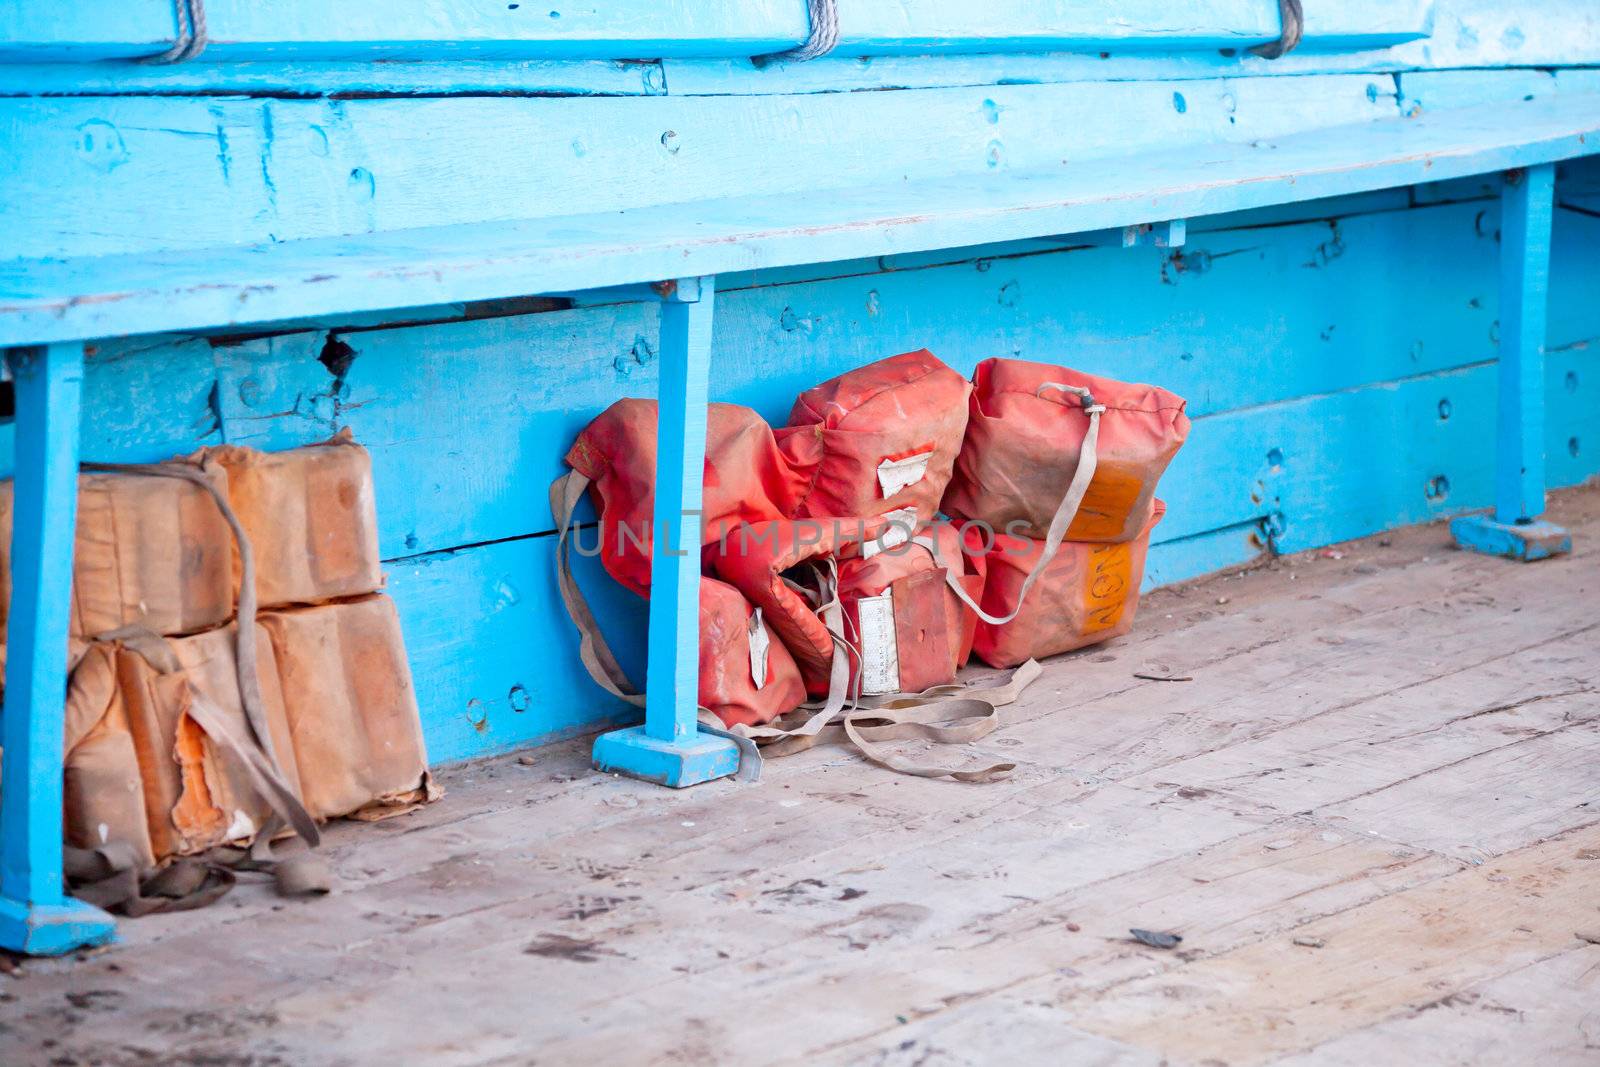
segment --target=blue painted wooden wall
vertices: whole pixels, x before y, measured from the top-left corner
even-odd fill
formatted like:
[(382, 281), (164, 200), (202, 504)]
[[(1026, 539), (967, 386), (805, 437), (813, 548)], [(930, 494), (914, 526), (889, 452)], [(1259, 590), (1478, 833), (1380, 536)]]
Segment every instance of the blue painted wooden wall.
[[(57, 61), (86, 35), (37, 6), (4, 3), (37, 31), (0, 71), (0, 249), (0, 258), (170, 248), (538, 215), (712, 195), (988, 169), (1265, 134), (1600, 83), (1594, 71), (1545, 69), (1600, 62), (1600, 19), (1566, 4), (1559, 34), (1523, 4), (1340, 5), (1383, 14), (1397, 48), (1296, 53), (1282, 67), (1216, 53), (1214, 36), (1255, 32), (1270, 3), (1204, 4), (1214, 27), (1171, 54), (1145, 47), (1110, 54), (911, 56), (882, 27), (861, 23), (856, 58), (762, 71), (734, 58), (667, 58), (643, 64), (559, 59), (560, 49), (530, 30), (506, 59), (363, 65), (361, 49), (152, 70)], [(1466, 181), (1191, 222), (1188, 246), (1174, 252), (1038, 242), (723, 277), (718, 298), (712, 398), (749, 404), (777, 421), (799, 389), (880, 356), (926, 345), (962, 372), (993, 354), (1065, 362), (1090, 371), (1158, 382), (1189, 397), (1195, 432), (1162, 486), (1170, 510), (1151, 555), (1149, 582), (1174, 582), (1276, 549), (1294, 551), (1491, 503), (1498, 207), (1489, 182)], [(223, 440), (283, 449), (349, 426), (374, 454), (383, 554), (405, 628), (432, 758), (444, 762), (562, 736), (624, 716), (584, 675), (553, 587), (551, 521), (544, 493), (574, 432), (616, 397), (655, 393), (656, 304), (545, 301), (421, 311), (407, 321), (306, 323), (269, 336), (157, 337), (105, 345), (90, 358), (85, 386), (84, 458), (111, 461), (151, 460)], [(1600, 164), (1561, 168), (1552, 272), (1547, 431), (1551, 485), (1573, 484), (1600, 472)], [(582, 576), (630, 671), (642, 672), (643, 606), (587, 562)], [(749, 40), (803, 33), (803, 3), (706, 7), (740, 24), (742, 37), (714, 19), (700, 28)], [(95, 47), (115, 55), (160, 5), (128, 4), (128, 23), (106, 26)], [(0, 473), (11, 468), (10, 430), (0, 427)], [(261, 31), (263, 54), (294, 46)], [(1009, 5), (1018, 41), (1032, 30)]]

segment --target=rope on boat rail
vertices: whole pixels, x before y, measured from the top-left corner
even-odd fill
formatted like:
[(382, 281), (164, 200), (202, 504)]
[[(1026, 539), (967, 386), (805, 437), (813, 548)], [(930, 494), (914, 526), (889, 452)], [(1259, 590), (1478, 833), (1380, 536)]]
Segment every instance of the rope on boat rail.
[(793, 49), (757, 58), (757, 65), (763, 65), (770, 62), (797, 62), (808, 61), (826, 55), (837, 46), (839, 39), (837, 0), (808, 0), (810, 27), (810, 34), (805, 42)]
[(172, 46), (165, 52), (158, 55), (142, 58), (140, 62), (153, 65), (167, 65), (181, 63), (198, 57), (208, 44), (207, 24), (204, 0), (173, 0), (177, 24), (177, 35)]
[(1250, 48), (1252, 54), (1271, 60), (1280, 58), (1294, 49), (1300, 42), (1303, 32), (1303, 14), (1301, 0), (1278, 0), (1282, 26), (1281, 36), (1275, 41)]

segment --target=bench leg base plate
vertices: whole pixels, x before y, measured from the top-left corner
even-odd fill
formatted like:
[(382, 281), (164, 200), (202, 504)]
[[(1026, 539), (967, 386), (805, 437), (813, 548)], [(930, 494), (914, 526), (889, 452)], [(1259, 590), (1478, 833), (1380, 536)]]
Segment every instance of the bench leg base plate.
[(58, 905), (31, 905), (8, 899), (0, 899), (0, 947), (32, 956), (58, 956), (79, 948), (101, 945), (113, 941), (115, 936), (115, 920), (101, 909), (70, 898)]
[(739, 749), (732, 740), (703, 733), (681, 741), (665, 741), (650, 737), (641, 726), (605, 733), (595, 740), (592, 757), (594, 768), (605, 773), (616, 773), (676, 788), (681, 788), (733, 775), (739, 770)]
[(1539, 520), (1524, 523), (1501, 523), (1486, 514), (1457, 517), (1451, 523), (1451, 532), (1458, 546), (1464, 549), (1486, 554), (1502, 556), (1524, 562), (1530, 562), (1570, 552), (1572, 548), (1571, 535), (1565, 528)]

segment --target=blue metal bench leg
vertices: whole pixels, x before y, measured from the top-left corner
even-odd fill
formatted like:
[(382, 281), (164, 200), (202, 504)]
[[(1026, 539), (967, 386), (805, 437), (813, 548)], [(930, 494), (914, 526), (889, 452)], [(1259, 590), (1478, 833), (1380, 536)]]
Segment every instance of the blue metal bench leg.
[(1498, 416), (1494, 514), (1459, 517), (1451, 523), (1452, 534), (1461, 548), (1526, 561), (1541, 559), (1571, 551), (1571, 537), (1565, 529), (1538, 519), (1544, 508), (1544, 440), (1545, 342), (1547, 322), (1547, 289), (1553, 208), (1554, 166), (1542, 165), (1506, 175), (1502, 198), (1500, 265), (1500, 318), (1498, 368)]
[(681, 788), (736, 773), (739, 753), (733, 741), (699, 731), (697, 724), (701, 502), (703, 481), (710, 346), (714, 298), (714, 278), (680, 280), (662, 296), (657, 474), (654, 507), (654, 540), (648, 634), (645, 725), (604, 734), (596, 740), (592, 754), (596, 768)]
[(62, 869), (63, 747), (67, 644), (76, 512), (80, 392), (83, 373), (83, 347), (64, 344), (12, 351), (7, 355), (15, 385), (15, 473), (12, 548), (12, 595), (9, 611), (4, 710), (0, 733), (4, 761), (0, 769), (0, 947), (35, 955), (53, 955), (112, 940), (115, 922), (104, 911), (65, 896)]

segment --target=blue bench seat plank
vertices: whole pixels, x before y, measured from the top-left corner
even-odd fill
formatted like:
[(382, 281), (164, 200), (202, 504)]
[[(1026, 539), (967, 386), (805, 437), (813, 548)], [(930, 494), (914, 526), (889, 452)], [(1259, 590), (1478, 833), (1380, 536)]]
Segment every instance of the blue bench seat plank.
[(172, 253), (13, 261), (0, 264), (0, 346), (268, 323), (301, 316), (342, 314), (635, 283), (674, 277), (966, 246), (1237, 210), (1446, 179), (1579, 157), (1600, 151), (1600, 94), (1577, 94), (1481, 105), (1311, 131), (1275, 139), (1087, 161), (1056, 168), (825, 191), (811, 196), (728, 198), (596, 214), (435, 228)]
[[(211, 42), (205, 60), (313, 59), (484, 59), (750, 56), (785, 50), (806, 39), (809, 25), (805, 0), (612, 0), (606, 4), (416, 3), (330, 5), (319, 0), (206, 0)], [(901, 53), (1132, 49), (1245, 48), (1275, 39), (1281, 29), (1277, 6), (1269, 0), (1189, 0), (1179, 15), (1164, 0), (993, 0), (976, 6), (959, 0), (902, 0), (896, 3), (841, 4), (839, 52), (847, 56)], [(122, 0), (113, 4), (45, 4), (0, 0), (0, 61), (130, 59), (163, 51), (176, 29), (170, 0)], [(1431, 0), (1347, 0), (1339, 4), (1311, 5), (1305, 16), (1305, 48), (1381, 47), (1429, 36)]]

